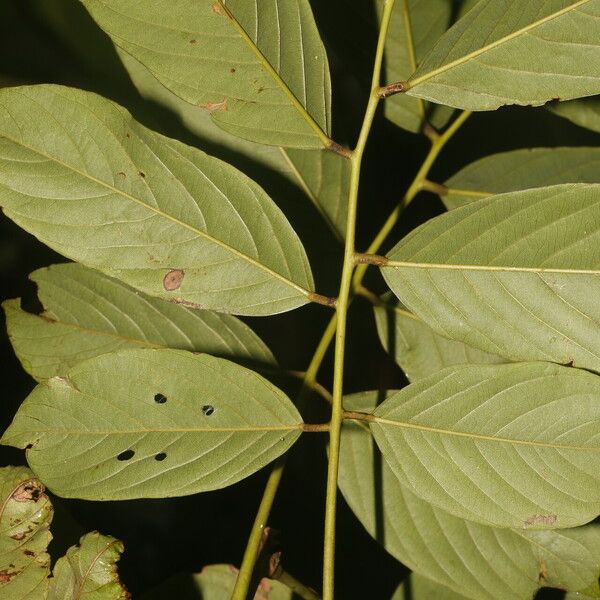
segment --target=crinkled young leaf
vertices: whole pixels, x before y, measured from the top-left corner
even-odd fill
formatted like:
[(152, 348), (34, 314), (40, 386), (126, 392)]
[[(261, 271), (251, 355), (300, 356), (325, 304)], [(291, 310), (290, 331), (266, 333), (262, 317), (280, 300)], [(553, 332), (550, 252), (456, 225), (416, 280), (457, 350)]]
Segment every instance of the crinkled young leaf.
[(493, 110), (505, 104), (540, 105), (557, 98), (566, 100), (600, 93), (600, 41), (598, 35), (598, 20), (600, 16), (600, 0), (481, 0), (447, 32), (441, 38), (406, 84), (407, 94), (458, 108), (473, 110)]
[(27, 449), (27, 459), (32, 469), (53, 492), (61, 496), (100, 500), (178, 496), (221, 488), (232, 484), (257, 471), (287, 450), (301, 434), (302, 420), (294, 406), (284, 393), (254, 372), (223, 359), (176, 350), (146, 350), (117, 351), (88, 360), (74, 367), (65, 378), (56, 377), (39, 384), (21, 406), (13, 422), (2, 438), (2, 443)]
[(44, 487), (31, 471), (24, 467), (2, 467), (0, 473), (0, 597), (9, 600), (45, 600), (48, 588), (48, 579), (50, 572), (50, 557), (46, 551), (52, 537), (49, 528), (53, 515), (53, 508), (48, 497), (44, 492)]
[(59, 559), (54, 568), (49, 591), (48, 600), (125, 600), (132, 598), (119, 579), (116, 564), (124, 548), (122, 542), (112, 537), (100, 535), (97, 531), (84, 535), (80, 540), (79, 545), (70, 547), (65, 556)]
[(375, 320), (380, 341), (384, 348), (401, 367), (410, 381), (417, 381), (446, 367), (465, 363), (478, 364), (491, 364), (507, 362), (503, 357), (482, 351), (458, 341), (448, 339), (438, 334), (420, 319), (394, 302), (392, 294), (385, 294), (385, 305), (374, 307)]
[(109, 34), (115, 44), (143, 63), (162, 84), (189, 103), (209, 110), (220, 127), (240, 137), (263, 143), (292, 147), (319, 148), (327, 145), (330, 128), (331, 98), (329, 69), (326, 52), (319, 35), (308, 0), (284, 0), (250, 3), (245, 0), (173, 0), (167, 4), (159, 0), (147, 0), (142, 3), (136, 0), (81, 0), (98, 25)]
[(260, 187), (234, 168), (195, 149), (155, 133), (138, 124), (123, 108), (94, 94), (58, 86), (47, 85), (0, 90), (0, 202), (9, 218), (62, 254), (118, 278), (151, 295), (202, 308), (252, 315), (274, 314), (305, 304), (314, 285), (304, 249), (285, 217)]
[(39, 298), (45, 310), (39, 315), (29, 313), (21, 309), (19, 300), (10, 300), (3, 303), (10, 339), (17, 355), (27, 371), (38, 381), (56, 376), (64, 376), (70, 368), (88, 358), (125, 348), (174, 348), (206, 353), (244, 363), (259, 363), (274, 365), (275, 359), (264, 343), (246, 324), (232, 316), (192, 309), (147, 296), (114, 279), (75, 263), (54, 265), (34, 272), (30, 277), (37, 285)]
[[(199, 147), (209, 147), (212, 153), (227, 161), (238, 159), (238, 166), (261, 184), (260, 175), (268, 183), (274, 182), (279, 174), (305, 193), (337, 237), (345, 234), (349, 175), (349, 161), (338, 154), (324, 150), (302, 150), (262, 145), (233, 136), (217, 126), (208, 113), (182, 100), (158, 82), (154, 76), (135, 58), (120, 50), (119, 55), (135, 86), (143, 96), (172, 110), (199, 140)], [(284, 200), (273, 193), (273, 197), (279, 201)], [(279, 195), (288, 194), (284, 188)], [(262, 168), (257, 169), (256, 163)]]
[(565, 118), (580, 126), (591, 130), (600, 133), (600, 96), (595, 96), (590, 98), (584, 98), (565, 102), (551, 103), (548, 107), (553, 113)]
[(410, 385), (389, 398), (374, 411), (370, 428), (385, 459), (401, 483), (421, 498), (457, 516), (490, 525), (528, 529), (566, 528), (586, 523), (600, 513), (600, 378), (588, 372), (548, 363), (518, 363), (505, 365), (469, 365), (450, 367)]
[(548, 187), (498, 195), (483, 199), (434, 218), (409, 234), (389, 252), (390, 263), (381, 269), (387, 282), (403, 304), (440, 334), (512, 360), (545, 360), (600, 371), (600, 306), (596, 300), (600, 293), (600, 185), (577, 184)]
[(488, 156), (469, 164), (445, 182), (446, 189), (441, 198), (448, 210), (471, 203), (475, 200), (495, 194), (565, 183), (600, 183), (600, 148), (590, 147), (560, 147), (558, 148), (537, 148), (509, 151)]
[[(474, 600), (521, 600), (532, 597), (537, 588), (543, 586), (574, 590), (598, 587), (598, 576), (600, 572), (600, 525), (596, 523), (570, 529), (535, 531), (520, 529), (494, 528), (457, 517), (419, 498), (401, 484), (380, 454), (367, 427), (362, 422), (346, 421), (342, 429), (339, 486), (347, 502), (364, 527), (393, 556), (413, 570)], [(379, 394), (374, 391), (345, 397), (343, 406), (348, 410), (371, 412), (376, 405)]]

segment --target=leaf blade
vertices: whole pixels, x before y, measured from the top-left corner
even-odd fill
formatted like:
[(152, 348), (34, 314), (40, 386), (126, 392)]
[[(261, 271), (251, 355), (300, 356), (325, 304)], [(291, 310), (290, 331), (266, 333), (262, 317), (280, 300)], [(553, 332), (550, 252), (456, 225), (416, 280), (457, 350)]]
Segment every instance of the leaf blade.
[(37, 284), (38, 296), (45, 310), (40, 316), (23, 311), (18, 300), (10, 300), (3, 303), (9, 336), (18, 358), (32, 376), (39, 381), (56, 376), (65, 376), (70, 368), (88, 358), (125, 348), (171, 348), (206, 353), (243, 363), (253, 363), (275, 366), (275, 359), (261, 339), (244, 323), (232, 316), (192, 309), (146, 296), (125, 285), (98, 272), (74, 263), (69, 263), (38, 270), (30, 275), (30, 279)]
[(121, 351), (102, 355), (79, 364), (70, 371), (67, 379), (55, 378), (40, 384), (23, 404), (1, 442), (23, 448), (33, 444), (26, 452), (29, 464), (55, 493), (62, 496), (92, 499), (116, 499), (186, 495), (230, 485), (260, 469), (289, 448), (300, 435), (302, 419), (286, 395), (254, 372), (222, 359), (175, 350), (146, 350)]
[[(168, 10), (157, 0), (145, 3), (143, 7), (131, 0), (112, 2), (110, 7), (101, 0), (81, 0), (94, 19), (111, 37), (116, 44), (146, 65), (162, 84), (189, 103), (207, 108), (216, 122), (227, 131), (244, 138), (263, 143), (295, 147), (320, 148), (329, 143), (331, 90), (327, 57), (307, 0), (292, 0), (253, 7), (234, 0), (203, 0), (193, 5), (181, 0), (171, 3)], [(273, 110), (277, 110), (278, 118), (275, 123), (272, 118)], [(283, 46), (289, 42), (294, 51)], [(301, 53), (296, 52), (301, 41)]]
[(600, 184), (575, 184), (554, 186), (498, 195), (483, 199), (435, 218), (412, 232), (389, 253), (390, 263), (381, 269), (385, 279), (402, 303), (440, 334), (512, 360), (543, 360), (600, 370), (600, 356), (597, 351), (600, 315), (589, 297), (598, 283), (598, 258), (594, 239), (597, 234), (596, 223), (600, 218)]
[[(360, 422), (345, 421), (342, 431), (339, 487), (351, 509), (370, 535), (380, 543), (390, 554), (413, 570), (456, 592), (477, 600), (494, 600), (501, 598), (519, 600), (533, 596), (537, 588), (544, 586), (581, 591), (591, 584), (597, 586), (597, 574), (599, 569), (598, 548), (600, 541), (600, 527), (595, 523), (572, 529), (535, 531), (492, 527), (457, 517), (419, 498), (409, 488), (402, 485), (381, 455), (368, 429)], [(366, 392), (345, 397), (345, 409), (371, 412), (384, 395), (378, 392)], [(540, 579), (541, 565), (545, 571), (545, 577)]]
[(600, 497), (594, 488), (594, 465), (600, 464), (600, 449), (592, 429), (600, 419), (600, 405), (597, 400), (600, 389), (598, 378), (586, 372), (546, 363), (519, 363), (504, 365), (468, 365), (449, 368), (413, 384), (388, 399), (374, 411), (370, 428), (384, 457), (402, 484), (427, 501), (457, 516), (493, 526), (529, 529), (565, 528), (583, 524), (594, 518), (600, 510)]
[(596, 21), (600, 13), (600, 4), (595, 0), (561, 0), (557, 2), (531, 3), (526, 0), (481, 0), (443, 36), (407, 84), (409, 94), (446, 105), (469, 110), (493, 110), (505, 104), (540, 105), (557, 97), (564, 100), (597, 94), (600, 90), (600, 70), (589, 67), (589, 61), (599, 64), (600, 49), (595, 32)]
[(3, 111), (0, 116), (0, 148), (6, 168), (0, 181), (6, 214), (56, 250), (157, 297), (238, 314), (273, 314), (307, 303), (313, 283), (309, 265), (301, 243), (283, 215), (259, 186), (225, 163), (140, 126), (123, 108), (92, 94), (54, 85), (0, 90)]

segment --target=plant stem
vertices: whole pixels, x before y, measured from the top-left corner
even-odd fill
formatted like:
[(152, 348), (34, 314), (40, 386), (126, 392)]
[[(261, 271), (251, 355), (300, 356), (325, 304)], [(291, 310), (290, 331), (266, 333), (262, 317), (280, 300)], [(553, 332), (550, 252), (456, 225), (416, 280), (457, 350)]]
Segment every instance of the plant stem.
[[(252, 581), (254, 568), (258, 557), (263, 530), (266, 525), (284, 470), (287, 459), (287, 454), (276, 460), (272, 467), (252, 528), (247, 544), (231, 600), (246, 600), (254, 598), (255, 590), (249, 590)], [(302, 387), (298, 396), (297, 405), (300, 411), (316, 385), (316, 378), (320, 367), (335, 333), (337, 325), (337, 314), (333, 314), (325, 330), (304, 376)]]
[[(390, 214), (382, 227), (367, 249), (365, 255), (376, 254), (379, 250), (398, 221), (400, 216), (405, 209), (422, 189), (429, 173), (438, 156), (444, 147), (472, 113), (464, 110), (453, 122), (444, 133), (433, 139), (429, 152), (412, 182), (402, 200)], [(369, 265), (364, 263), (358, 265), (354, 274), (352, 286), (353, 290), (359, 290)]]
[[(231, 600), (247, 600), (253, 572), (259, 550), (262, 531), (266, 525), (283, 472), (286, 460), (285, 456), (274, 462), (250, 535), (234, 591)], [(428, 155), (402, 200), (389, 216), (367, 250), (367, 254), (376, 254), (398, 221), (401, 214), (422, 188), (422, 183), (427, 176), (440, 151), (468, 117), (470, 113), (462, 113), (445, 132), (434, 141)], [(337, 311), (331, 318), (307, 369), (297, 403), (300, 410), (316, 384), (316, 376), (337, 328), (338, 315)], [(357, 293), (361, 293), (361, 285), (368, 266), (362, 263), (355, 270), (351, 288)], [(253, 590), (248, 597), (253, 598)]]
[(352, 153), (348, 205), (343, 268), (336, 308), (338, 319), (336, 337), (332, 411), (329, 436), (329, 454), (325, 514), (324, 551), (323, 564), (323, 600), (334, 600), (334, 594), (337, 491), (341, 426), (343, 419), (343, 393), (344, 361), (347, 315), (355, 263), (355, 240), (359, 184), (362, 159), (379, 100), (378, 95), (386, 36), (395, 0), (384, 0), (384, 4), (372, 77), (371, 92), (356, 147)]

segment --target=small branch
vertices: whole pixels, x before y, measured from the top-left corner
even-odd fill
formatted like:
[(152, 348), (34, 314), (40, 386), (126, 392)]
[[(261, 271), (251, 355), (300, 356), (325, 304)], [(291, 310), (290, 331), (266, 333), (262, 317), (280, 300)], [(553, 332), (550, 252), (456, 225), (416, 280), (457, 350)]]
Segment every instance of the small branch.
[(372, 304), (379, 307), (388, 306), (378, 295), (364, 287), (361, 283), (354, 287), (354, 293), (365, 298)]
[[(309, 386), (312, 390), (323, 398), (327, 402), (331, 405), (332, 399), (332, 395), (330, 391), (323, 385), (316, 381), (307, 382), (305, 381), (304, 385)], [(293, 377), (301, 380), (305, 380), (306, 376), (306, 372), (300, 371), (289, 370), (284, 372)], [(274, 368), (273, 372), (277, 372)]]
[(352, 151), (349, 149), (344, 147), (337, 143), (332, 140), (326, 149), (347, 159), (352, 158)]
[(385, 266), (389, 258), (375, 254), (359, 253), (354, 253), (355, 264), (364, 264), (378, 266)]
[(408, 89), (406, 82), (395, 82), (397, 83), (390, 84), (386, 86), (380, 87), (377, 91), (377, 96), (381, 99), (385, 99), (393, 95), (406, 92)]
[(335, 308), (337, 303), (337, 299), (335, 298), (322, 295), (315, 292), (311, 292), (313, 293), (308, 294), (308, 299), (312, 302), (320, 304), (331, 308)]
[(429, 191), (434, 193), (440, 196), (444, 196), (448, 194), (448, 189), (445, 185), (441, 184), (425, 179), (421, 185), (421, 190), (425, 191)]
[(434, 144), (439, 138), (441, 134), (428, 122), (424, 122), (421, 129), (422, 133)]
[(304, 600), (321, 600), (319, 596), (311, 589), (304, 585), (284, 570), (282, 569), (280, 573), (275, 578), (283, 584), (290, 588), (294, 593)]
[(329, 432), (330, 428), (329, 423), (321, 424), (306, 424), (306, 423), (302, 425), (302, 432)]

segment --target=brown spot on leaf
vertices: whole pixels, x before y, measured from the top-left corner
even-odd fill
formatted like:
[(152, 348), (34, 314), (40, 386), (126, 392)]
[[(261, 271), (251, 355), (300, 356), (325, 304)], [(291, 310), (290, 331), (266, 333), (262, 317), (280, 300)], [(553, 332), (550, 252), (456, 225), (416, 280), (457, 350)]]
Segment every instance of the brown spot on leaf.
[(21, 532), (10, 536), (13, 540), (19, 541), (23, 540), (26, 536), (26, 532)]
[(523, 526), (525, 528), (535, 525), (542, 525), (551, 526), (555, 524), (558, 518), (557, 515), (543, 515), (537, 514), (529, 517), (524, 521)]
[(30, 556), (31, 557), (36, 556), (35, 552), (25, 549), (27, 550), (23, 550), (23, 552), (26, 556)]
[(124, 135), (126, 135), (126, 138), (130, 139), (131, 138), (131, 134), (128, 132)]
[(192, 39), (188, 42), (193, 45), (194, 45), (198, 43), (199, 42), (195, 39)]
[(212, 7), (212, 11), (217, 14), (223, 14), (222, 8), (220, 2), (217, 1), (213, 3)]
[(228, 99), (224, 98), (221, 102), (211, 102), (200, 104), (199, 103), (199, 107), (203, 108), (211, 112), (219, 110), (226, 110), (227, 108)]
[(232, 74), (236, 72), (236, 69), (232, 67), (230, 70), (230, 74), (231, 72)]
[(264, 91), (265, 89), (265, 88), (261, 86), (260, 88), (259, 86), (257, 93), (260, 93)]
[(540, 583), (544, 580), (548, 578), (548, 574), (544, 559), (541, 556), (539, 560), (538, 571), (538, 579)]
[(143, 171), (139, 171), (139, 176), (143, 178), (147, 177), (146, 176), (146, 175)]
[(13, 578), (21, 573), (21, 571), (9, 571), (5, 569), (0, 571), (0, 583), (7, 583)]
[(176, 269), (168, 272), (165, 276), (163, 280), (163, 285), (166, 291), (173, 291), (179, 289), (183, 280), (184, 276), (184, 271), (180, 269)]
[(116, 174), (124, 178), (126, 177), (126, 173), (122, 171), (121, 171)]
[(12, 499), (18, 502), (24, 502), (31, 501), (36, 502), (44, 492), (45, 488), (41, 482), (32, 478), (20, 484), (11, 495), (11, 499)]

